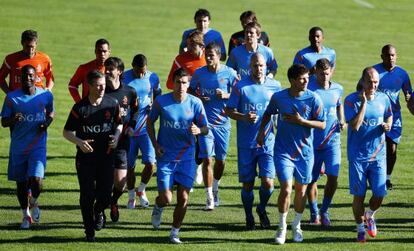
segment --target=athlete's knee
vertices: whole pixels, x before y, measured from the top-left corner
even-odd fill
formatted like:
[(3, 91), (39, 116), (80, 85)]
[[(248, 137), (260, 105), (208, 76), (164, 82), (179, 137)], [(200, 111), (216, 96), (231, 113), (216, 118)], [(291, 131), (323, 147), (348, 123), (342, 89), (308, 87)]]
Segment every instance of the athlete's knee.
[(261, 185), (265, 188), (268, 189), (273, 189), (274, 186), (273, 179), (268, 178), (266, 177), (262, 177), (261, 181)]
[(254, 183), (250, 183), (250, 182), (248, 183), (243, 183), (242, 185), (242, 189), (248, 192), (252, 191), (254, 187)]

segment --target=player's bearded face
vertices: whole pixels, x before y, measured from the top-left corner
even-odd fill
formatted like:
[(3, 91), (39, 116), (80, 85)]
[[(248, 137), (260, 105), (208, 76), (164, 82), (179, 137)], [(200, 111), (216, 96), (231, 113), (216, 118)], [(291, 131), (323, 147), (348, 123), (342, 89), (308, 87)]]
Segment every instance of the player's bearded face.
[(99, 63), (103, 64), (105, 61), (110, 55), (110, 50), (108, 44), (101, 44), (103, 45), (98, 45), (98, 46), (95, 50), (96, 58), (99, 62)]
[(364, 81), (363, 82), (363, 87), (366, 94), (367, 95), (374, 95), (377, 90), (379, 82), (379, 76), (377, 72), (371, 72), (366, 76)]
[(31, 58), (35, 55), (36, 51), (37, 44), (37, 40), (33, 40), (29, 41), (24, 41), (22, 42), (23, 50), (24, 53)]
[(113, 83), (120, 80), (119, 79), (119, 78), (122, 72), (117, 68), (113, 66), (108, 66), (110, 67), (106, 67), (105, 72), (105, 76), (107, 83)]
[(216, 51), (212, 50), (207, 50), (205, 55), (206, 59), (206, 61), (207, 65), (212, 66), (210, 65), (214, 65), (220, 62), (220, 58), (218, 54), (217, 55)]

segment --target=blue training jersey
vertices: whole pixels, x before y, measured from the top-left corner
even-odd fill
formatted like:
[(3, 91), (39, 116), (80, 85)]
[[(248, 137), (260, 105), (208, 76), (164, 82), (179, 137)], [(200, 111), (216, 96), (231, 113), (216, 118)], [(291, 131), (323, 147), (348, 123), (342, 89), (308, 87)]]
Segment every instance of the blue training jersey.
[(309, 69), (313, 68), (316, 64), (317, 60), (322, 59), (320, 58), (325, 58), (329, 60), (332, 68), (333, 66), (333, 69), (336, 65), (336, 53), (334, 49), (323, 46), (322, 47), (322, 51), (319, 53), (314, 50), (311, 46), (307, 46), (309, 47), (304, 48), (297, 52), (297, 53), (294, 58), (293, 63), (294, 64), (301, 64), (305, 65), (305, 67)]
[[(386, 156), (385, 134), (381, 124), (392, 115), (391, 103), (387, 95), (377, 91), (373, 100), (367, 101), (365, 115), (361, 126), (357, 132), (348, 127), (348, 136), (347, 145), (348, 161), (363, 161), (365, 162), (380, 160), (384, 160)], [(353, 92), (345, 98), (344, 104), (345, 118), (348, 123), (356, 116), (360, 109), (361, 105), (359, 94), (359, 92)]]
[[(240, 148), (247, 148), (249, 149), (257, 147), (256, 137), (259, 130), (263, 115), (273, 94), (281, 90), (281, 86), (280, 82), (270, 78), (265, 79), (264, 83), (256, 83), (249, 77), (244, 79), (243, 79), (234, 86), (233, 87), (230, 97), (227, 103), (227, 107), (231, 109), (235, 109), (242, 114), (246, 114), (250, 112), (256, 112), (259, 119), (254, 123), (237, 120), (237, 146)], [(265, 146), (272, 146), (274, 142), (274, 137), (273, 122), (272, 120), (265, 126)]]
[(331, 81), (328, 89), (325, 89), (318, 84), (316, 80), (315, 80), (308, 83), (308, 89), (318, 94), (322, 101), (326, 118), (326, 126), (324, 130), (318, 129), (314, 129), (314, 148), (317, 150), (325, 149), (325, 148), (337, 146), (341, 143), (340, 140), (340, 126), (338, 116), (337, 108), (341, 105), (341, 101), (343, 94), (343, 87), (339, 84)]
[(207, 119), (209, 123), (209, 126), (224, 126), (230, 128), (230, 121), (224, 110), (227, 100), (217, 98), (216, 93), (216, 89), (219, 89), (225, 93), (230, 93), (232, 86), (236, 83), (237, 79), (237, 73), (231, 68), (221, 64), (218, 72), (210, 72), (207, 66), (202, 67), (196, 70), (191, 80), (190, 84), (190, 88), (199, 95), (202, 96), (209, 97), (209, 101), (202, 101), (207, 115)]
[(136, 125), (134, 129), (134, 136), (139, 136), (147, 134), (146, 127), (146, 120), (152, 104), (152, 97), (161, 94), (161, 89), (159, 83), (160, 83), (159, 78), (157, 74), (147, 70), (143, 78), (139, 78), (135, 77), (132, 69), (124, 72), (123, 77), (123, 83), (124, 83), (135, 89), (137, 94), (139, 111)]
[(401, 90), (405, 92), (412, 93), (412, 88), (409, 76), (405, 70), (398, 66), (397, 66), (389, 72), (384, 68), (382, 63), (373, 66), (379, 74), (380, 81), (379, 83), (378, 90), (384, 93), (389, 97), (391, 104), (393, 115), (393, 125), (400, 127), (402, 126), (401, 115), (401, 108), (399, 100), (399, 95)]
[[(203, 37), (204, 44), (205, 48), (209, 43), (215, 42), (220, 46), (221, 50), (221, 55), (227, 56), (226, 55), (226, 51), (223, 39), (221, 33), (213, 29), (209, 28), (207, 32), (205, 33)], [(180, 42), (180, 50), (181, 50), (187, 47), (187, 39), (192, 32), (196, 31), (196, 28), (192, 28), (194, 29), (189, 29), (183, 32), (181, 44)]]
[(308, 160), (313, 158), (313, 133), (314, 129), (294, 123), (286, 122), (284, 119), (284, 114), (293, 114), (297, 112), (305, 119), (310, 120), (326, 121), (326, 116), (323, 107), (322, 101), (318, 95), (309, 90), (305, 90), (303, 94), (298, 97), (294, 97), (289, 94), (289, 89), (285, 89), (276, 93), (272, 97), (269, 105), (266, 110), (266, 114), (269, 115), (278, 114), (277, 134), (274, 146), (274, 156), (280, 158), (284, 158), (296, 161)]
[(1, 115), (4, 118), (14, 117), (16, 113), (23, 113), (23, 120), (19, 122), (16, 122), (11, 131), (11, 138), (10, 149), (15, 153), (28, 154), (32, 149), (45, 148), (46, 146), (47, 132), (43, 131), (39, 133), (39, 127), (46, 119), (46, 114), (54, 111), (52, 93), (36, 87), (34, 95), (27, 95), (20, 89), (8, 93), (5, 99), (2, 110)]
[(268, 47), (258, 43), (257, 51), (248, 51), (245, 45), (241, 45), (233, 49), (227, 61), (226, 65), (232, 68), (237, 71), (241, 78), (242, 79), (250, 75), (250, 66), (251, 56), (256, 52), (260, 53), (264, 58), (266, 63), (267, 73), (271, 71), (277, 70), (278, 66), (277, 62), (275, 58), (272, 50)]
[(157, 140), (158, 144), (162, 146), (164, 150), (164, 155), (159, 159), (162, 161), (170, 161), (189, 160), (194, 158), (195, 150), (195, 137), (190, 133), (190, 128), (193, 123), (199, 127), (207, 126), (208, 124), (205, 112), (201, 100), (194, 96), (189, 94), (182, 103), (177, 103), (173, 97), (173, 92), (156, 97), (149, 116), (150, 121), (154, 122), (160, 117), (160, 122)]

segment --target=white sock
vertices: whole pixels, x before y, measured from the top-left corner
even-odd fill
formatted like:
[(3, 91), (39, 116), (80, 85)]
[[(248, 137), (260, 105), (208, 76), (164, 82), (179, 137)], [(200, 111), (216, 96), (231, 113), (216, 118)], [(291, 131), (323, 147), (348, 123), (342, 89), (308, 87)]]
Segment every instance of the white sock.
[(22, 209), (23, 218), (24, 217), (30, 216), (30, 214), (29, 207), (25, 208), (27, 209)]
[(214, 192), (218, 192), (218, 189), (220, 180), (213, 179), (213, 190)]
[(365, 226), (363, 221), (362, 223), (358, 224), (357, 225), (357, 232), (365, 232)]
[(172, 236), (178, 236), (178, 235), (180, 228), (176, 228), (172, 227), (170, 234)]
[(293, 222), (292, 225), (293, 228), (299, 228), (300, 230), (300, 222), (302, 217), (302, 213), (295, 212), (295, 217)]
[(373, 215), (377, 212), (370, 209), (368, 209), (365, 213), (365, 215), (369, 218), (371, 218), (375, 216)]
[(287, 227), (287, 218), (288, 212), (280, 213), (279, 211), (279, 228), (281, 228), (286, 229)]
[(138, 192), (144, 192), (147, 185), (148, 184), (142, 183), (144, 182), (141, 182), (137, 189)]
[(389, 180), (391, 179), (391, 175), (386, 175), (386, 179)]
[(205, 187), (205, 191), (207, 198), (213, 198), (213, 192), (212, 187)]
[(130, 200), (131, 200), (135, 199), (135, 189), (131, 189), (129, 190), (128, 191), (128, 195)]

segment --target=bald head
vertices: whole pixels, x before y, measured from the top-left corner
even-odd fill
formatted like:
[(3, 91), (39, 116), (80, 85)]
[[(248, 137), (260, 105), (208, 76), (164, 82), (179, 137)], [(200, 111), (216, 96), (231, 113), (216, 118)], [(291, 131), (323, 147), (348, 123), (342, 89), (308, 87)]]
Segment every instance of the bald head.
[(369, 95), (373, 95), (376, 91), (378, 87), (379, 81), (379, 75), (376, 69), (372, 67), (368, 67), (363, 70), (361, 81), (362, 79), (362, 87), (366, 94)]
[(266, 75), (266, 63), (264, 58), (263, 55), (257, 52), (252, 55), (250, 63), (251, 73), (252, 79), (256, 81), (257, 82), (262, 82), (264, 79)]

